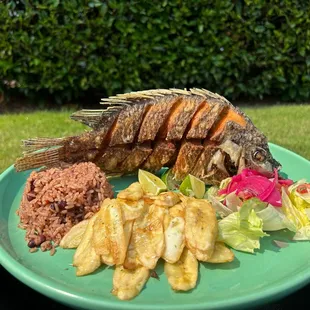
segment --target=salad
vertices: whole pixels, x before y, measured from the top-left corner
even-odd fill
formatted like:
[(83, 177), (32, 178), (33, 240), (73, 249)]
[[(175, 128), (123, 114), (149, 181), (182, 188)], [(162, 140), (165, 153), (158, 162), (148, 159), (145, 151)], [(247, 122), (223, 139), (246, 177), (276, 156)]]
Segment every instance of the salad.
[[(294, 233), (293, 240), (310, 240), (310, 184), (304, 179), (295, 182), (290, 179), (286, 179), (279, 175), (278, 171), (275, 168), (273, 177), (267, 177), (255, 170), (245, 169), (240, 173), (232, 177), (223, 180), (219, 186), (212, 186), (206, 189), (205, 185), (202, 181), (189, 174), (180, 185), (169, 178), (169, 170), (163, 174), (162, 179), (167, 185), (168, 189), (180, 191), (185, 195), (209, 200), (216, 211), (218, 216), (219, 232), (218, 240), (237, 250), (251, 253), (260, 248), (260, 239), (268, 235), (269, 232), (287, 229)], [(286, 246), (279, 241), (275, 242), (281, 247)]]
[(275, 169), (273, 178), (269, 178), (256, 171), (248, 169), (244, 169), (240, 174), (226, 179), (222, 181), (219, 187), (215, 186), (210, 187), (206, 192), (204, 198), (210, 200), (217, 213), (219, 220), (219, 240), (224, 242), (236, 250), (253, 253), (255, 249), (260, 249), (260, 238), (268, 236), (268, 232), (288, 229), (294, 233), (293, 240), (310, 240), (310, 184), (303, 179), (295, 182), (293, 180), (281, 178)]

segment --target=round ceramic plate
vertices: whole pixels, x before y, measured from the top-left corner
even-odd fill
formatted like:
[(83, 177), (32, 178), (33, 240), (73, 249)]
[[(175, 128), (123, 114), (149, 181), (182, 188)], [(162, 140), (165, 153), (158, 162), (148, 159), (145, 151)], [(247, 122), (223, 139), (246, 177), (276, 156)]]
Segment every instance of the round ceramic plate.
[[(310, 282), (310, 242), (293, 242), (291, 233), (284, 231), (271, 233), (269, 237), (262, 238), (261, 249), (254, 254), (243, 253), (235, 251), (235, 260), (227, 264), (214, 264), (200, 263), (198, 284), (194, 290), (184, 293), (176, 293), (171, 289), (163, 272), (163, 263), (159, 262), (156, 269), (159, 279), (150, 278), (142, 292), (134, 299), (130, 301), (121, 301), (111, 294), (113, 269), (103, 267), (92, 274), (82, 277), (75, 277), (75, 268), (71, 266), (74, 250), (58, 249), (54, 257), (47, 252), (30, 253), (24, 240), (24, 231), (17, 228), (18, 220), (16, 213), (29, 172), (16, 173), (13, 167), (9, 167), (0, 177), (0, 245), (0, 262), (10, 273), (30, 287), (49, 297), (72, 307), (90, 309), (225, 309), (255, 306), (281, 298), (295, 291)], [(275, 158), (282, 163), (284, 172), (293, 180), (304, 178), (310, 181), (310, 162), (303, 158), (281, 147), (271, 144), (271, 150)], [(135, 176), (112, 180), (116, 190), (120, 190), (136, 180)], [(274, 239), (288, 242), (289, 246), (285, 248), (279, 248), (273, 243)]]

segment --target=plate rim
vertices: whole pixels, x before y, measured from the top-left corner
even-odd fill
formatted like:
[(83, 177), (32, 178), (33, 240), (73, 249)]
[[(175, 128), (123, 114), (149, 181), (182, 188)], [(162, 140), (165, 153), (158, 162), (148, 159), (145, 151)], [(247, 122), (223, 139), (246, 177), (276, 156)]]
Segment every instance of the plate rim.
[[(100, 308), (134, 310), (138, 308), (142, 308), (146, 310), (157, 309), (162, 309), (162, 305), (150, 304), (140, 304), (133, 301), (127, 303), (116, 299), (112, 301), (85, 293), (81, 296), (71, 289), (48, 278), (46, 278), (27, 268), (10, 255), (1, 245), (0, 248), (0, 264), (10, 273), (16, 278), (39, 293), (68, 306), (73, 306), (77, 304), (86, 309), (90, 307), (95, 308)], [(269, 289), (261, 289), (241, 297), (235, 297), (228, 300), (223, 300), (211, 305), (208, 301), (197, 304), (190, 303), (182, 306), (182, 309), (195, 310), (210, 309), (210, 305), (214, 309), (230, 309), (238, 307), (245, 307), (253, 303), (257, 306), (269, 301), (274, 301), (290, 294), (305, 286), (310, 283), (310, 269), (297, 273), (291, 281), (276, 283)], [(309, 165), (310, 161), (300, 155), (274, 143), (268, 143), (273, 148), (281, 151), (286, 152)], [(14, 165), (10, 165), (4, 172), (0, 174), (0, 184), (14, 169)], [(177, 304), (165, 305), (165, 309), (178, 310), (181, 306)], [(256, 297), (259, 293), (259, 298)]]

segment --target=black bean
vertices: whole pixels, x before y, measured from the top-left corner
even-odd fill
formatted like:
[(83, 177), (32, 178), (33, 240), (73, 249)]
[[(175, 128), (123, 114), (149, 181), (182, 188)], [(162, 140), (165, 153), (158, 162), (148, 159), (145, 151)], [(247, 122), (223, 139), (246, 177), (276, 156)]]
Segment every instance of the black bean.
[(32, 238), (28, 243), (28, 247), (31, 248), (33, 248), (37, 246), (34, 240)]
[(67, 205), (66, 201), (61, 200), (61, 201), (58, 202), (58, 207), (61, 208), (65, 208)]
[(55, 210), (55, 206), (52, 202), (52, 204), (50, 204), (50, 208), (53, 210)]
[(41, 244), (46, 241), (46, 237), (44, 235), (40, 235), (40, 244)]
[(31, 181), (30, 184), (30, 190), (33, 191), (34, 191), (35, 187), (34, 185), (34, 181)]
[(27, 199), (29, 202), (33, 200), (34, 198), (35, 200), (35, 195), (31, 195), (35, 193), (31, 192), (28, 194), (27, 195)]

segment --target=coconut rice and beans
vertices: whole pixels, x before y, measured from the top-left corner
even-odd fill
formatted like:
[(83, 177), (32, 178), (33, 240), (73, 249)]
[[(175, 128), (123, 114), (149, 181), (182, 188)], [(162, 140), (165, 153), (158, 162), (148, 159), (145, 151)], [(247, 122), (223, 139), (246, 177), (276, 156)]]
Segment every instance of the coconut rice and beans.
[(64, 235), (75, 225), (81, 221), (91, 217), (99, 210), (100, 206), (104, 199), (113, 197), (113, 189), (100, 168), (91, 162), (83, 162), (64, 168), (52, 168), (45, 170), (31, 172), (25, 186), (20, 206), (16, 213), (20, 219), (19, 227), (26, 230), (25, 239), (28, 245), (30, 252), (36, 252), (39, 248), (43, 251), (50, 250), (51, 255), (55, 254), (56, 249)]

